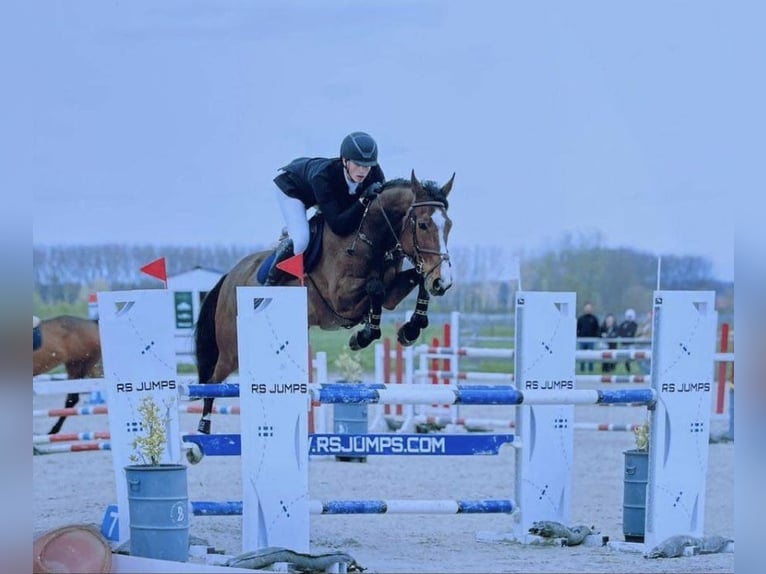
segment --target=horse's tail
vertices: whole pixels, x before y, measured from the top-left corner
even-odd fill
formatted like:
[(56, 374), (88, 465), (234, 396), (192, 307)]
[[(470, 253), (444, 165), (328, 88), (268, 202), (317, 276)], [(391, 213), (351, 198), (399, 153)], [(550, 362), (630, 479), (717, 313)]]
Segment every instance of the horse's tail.
[(201, 384), (209, 382), (213, 374), (219, 355), (219, 351), (216, 339), (215, 314), (222, 284), (227, 275), (223, 275), (212, 290), (208, 292), (202, 304), (195, 329), (195, 352), (198, 374), (198, 379)]

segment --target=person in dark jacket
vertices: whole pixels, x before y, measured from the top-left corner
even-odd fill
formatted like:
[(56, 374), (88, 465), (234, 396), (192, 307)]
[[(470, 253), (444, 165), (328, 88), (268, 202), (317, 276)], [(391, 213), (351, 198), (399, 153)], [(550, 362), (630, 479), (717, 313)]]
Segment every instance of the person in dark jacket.
[[(638, 326), (636, 320), (636, 314), (634, 309), (630, 308), (625, 311), (624, 319), (618, 327), (618, 336), (622, 338), (635, 338)], [(631, 372), (631, 366), (630, 361), (625, 361), (626, 371)], [(634, 344), (630, 343), (624, 343), (623, 348), (632, 348)]]
[[(583, 308), (583, 314), (577, 318), (577, 327), (576, 336), (579, 338), (591, 338), (600, 337), (600, 327), (598, 319), (593, 313), (593, 308), (591, 302), (586, 302)], [(578, 345), (581, 350), (591, 350), (595, 348), (595, 341), (582, 341)], [(586, 362), (581, 362), (580, 367), (583, 372), (587, 369), (589, 372), (593, 372), (594, 366), (591, 360)]]
[(288, 237), (280, 243), (265, 285), (275, 285), (285, 278), (286, 273), (276, 267), (278, 263), (290, 257), (303, 253), (309, 242), (309, 228), (306, 211), (315, 205), (323, 216), (326, 223), (336, 235), (345, 236), (355, 232), (359, 226), (366, 208), (379, 194), (385, 179), (383, 172), (378, 163), (378, 149), (375, 140), (366, 132), (352, 132), (341, 141), (339, 158), (298, 158), (281, 168), (281, 173), (273, 180), (278, 187), (277, 198), (287, 229)]
[[(615, 317), (612, 313), (608, 313), (605, 317), (600, 329), (601, 335), (602, 338), (607, 339), (607, 348), (612, 351), (617, 349), (617, 342), (612, 340), (618, 338), (618, 328)], [(612, 373), (615, 369), (616, 363), (607, 361), (602, 362), (602, 373)]]

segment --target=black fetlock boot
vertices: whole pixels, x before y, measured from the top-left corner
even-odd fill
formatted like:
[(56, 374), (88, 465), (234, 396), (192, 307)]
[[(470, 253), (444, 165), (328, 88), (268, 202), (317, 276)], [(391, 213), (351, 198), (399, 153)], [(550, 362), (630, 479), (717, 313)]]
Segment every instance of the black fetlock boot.
[(264, 286), (269, 286), (278, 285), (290, 275), (282, 270), (277, 268), (277, 264), (293, 256), (293, 241), (288, 237), (280, 242), (277, 248), (274, 260), (270, 269)]

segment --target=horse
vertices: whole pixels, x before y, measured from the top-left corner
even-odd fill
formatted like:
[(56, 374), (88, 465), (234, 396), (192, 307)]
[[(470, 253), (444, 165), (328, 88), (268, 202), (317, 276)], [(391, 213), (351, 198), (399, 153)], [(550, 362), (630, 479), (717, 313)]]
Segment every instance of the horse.
[[(350, 329), (364, 322), (364, 327), (351, 335), (348, 346), (353, 350), (363, 349), (380, 336), (381, 309), (393, 310), (418, 285), (418, 292), (414, 314), (398, 331), (397, 338), (402, 345), (413, 345), (423, 328), (428, 326), (427, 310), (430, 296), (442, 296), (452, 286), (452, 270), (447, 244), (452, 222), (447, 213), (448, 197), (453, 185), (455, 174), (441, 187), (433, 181), (419, 181), (413, 170), (409, 179), (397, 179), (386, 182), (377, 198), (367, 206), (357, 233), (344, 237), (337, 236), (326, 225), (312, 237), (312, 244), (321, 237), (321, 251), (315, 263), (307, 262), (304, 272), (308, 303), (308, 325), (325, 330)], [(258, 271), (262, 264), (274, 254), (271, 250), (247, 255), (223, 276), (203, 300), (195, 330), (195, 352), (199, 383), (222, 383), (238, 367), (236, 320), (236, 287), (263, 284), (265, 273)], [(198, 431), (209, 435), (214, 398), (205, 398)], [(283, 285), (295, 285), (302, 283), (299, 278), (289, 278)], [(404, 269), (404, 260), (411, 262), (411, 267)]]
[[(103, 376), (102, 358), (98, 321), (63, 315), (41, 321), (40, 326), (42, 334), (42, 346), (33, 352), (33, 376), (47, 372), (63, 364), (66, 370), (68, 379), (94, 378)], [(79, 393), (67, 393), (65, 408), (75, 407), (79, 400)], [(47, 434), (58, 434), (66, 417), (62, 415)]]

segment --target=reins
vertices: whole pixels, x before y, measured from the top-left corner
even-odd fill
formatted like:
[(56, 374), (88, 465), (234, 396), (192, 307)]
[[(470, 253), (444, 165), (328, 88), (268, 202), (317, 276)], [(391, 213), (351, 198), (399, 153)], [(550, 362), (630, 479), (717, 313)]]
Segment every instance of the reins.
[[(412, 203), (408, 209), (406, 217), (411, 224), (413, 241), (413, 245), (415, 250), (414, 254), (407, 253), (401, 245), (400, 236), (394, 228), (384, 208), (380, 204), (380, 209), (388, 228), (395, 240), (395, 246), (385, 252), (384, 257), (385, 260), (393, 260), (398, 253), (402, 253), (412, 264), (419, 276), (423, 278), (427, 277), (442, 261), (449, 261), (449, 254), (434, 250), (421, 248), (418, 243), (417, 238), (417, 230), (416, 221), (413, 214), (414, 209), (420, 207), (435, 207), (441, 209), (446, 209), (445, 203), (434, 200), (418, 202)], [(440, 256), (440, 262), (424, 273), (424, 262), (421, 254), (431, 254)], [(359, 234), (360, 239), (366, 242), (373, 248), (373, 244), (365, 237), (361, 237), (365, 234)], [(366, 209), (361, 222), (363, 222), (367, 215)]]

